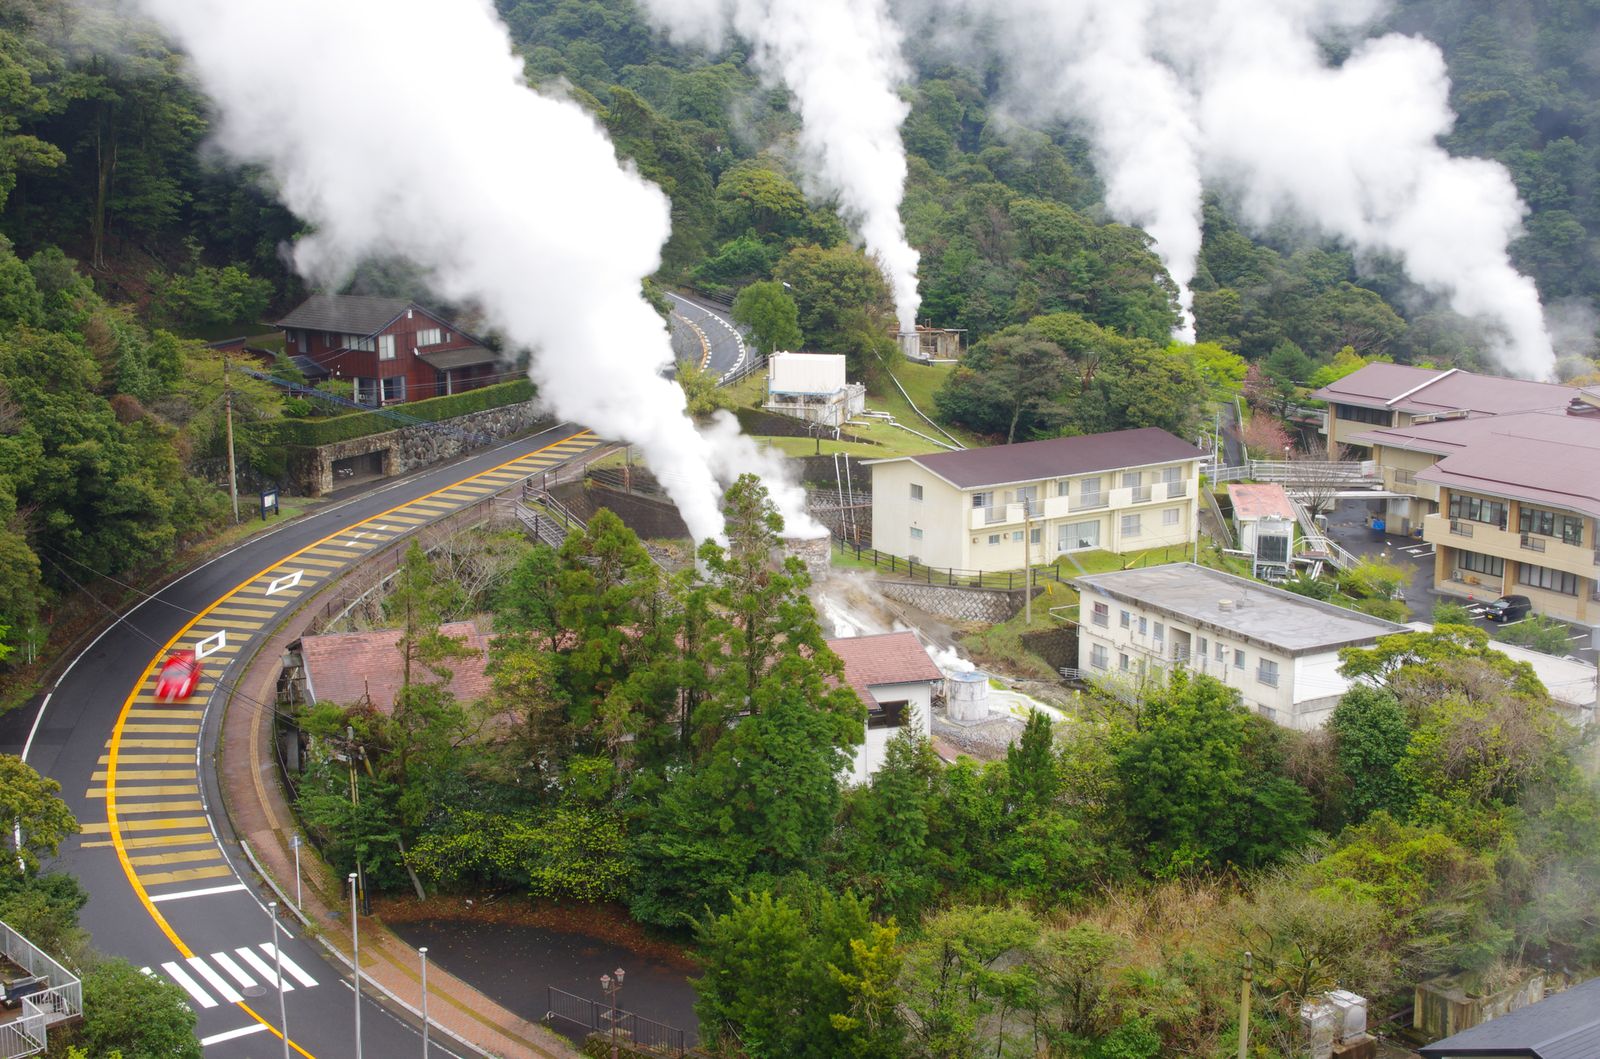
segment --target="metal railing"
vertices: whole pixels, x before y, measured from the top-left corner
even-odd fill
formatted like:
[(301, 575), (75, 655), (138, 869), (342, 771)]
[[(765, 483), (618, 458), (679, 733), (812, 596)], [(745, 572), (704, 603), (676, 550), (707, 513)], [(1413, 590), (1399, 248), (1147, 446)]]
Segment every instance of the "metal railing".
[(1153, 486), (1145, 485), (1131, 487), (1131, 502), (1136, 503), (1141, 503), (1148, 502), (1153, 499)]
[(1090, 494), (1083, 495), (1076, 499), (1069, 499), (1069, 512), (1075, 513), (1083, 511), (1098, 510), (1103, 509), (1109, 506), (1108, 495), (1102, 491)]
[(0, 1026), (0, 1059), (16, 1059), (41, 1052), (47, 1047), (47, 1026), (82, 1014), (82, 987), (78, 978), (4, 922), (0, 920), (0, 954), (31, 976), (42, 978), (50, 983), (51, 988), (21, 999), (21, 1016)]
[[(995, 572), (931, 567), (915, 559), (898, 556), (852, 542), (835, 535), (833, 539), (834, 547), (842, 554), (886, 572), (900, 575), (929, 584), (965, 588), (1005, 590), (1021, 590), (1027, 582), (1021, 570)], [(1035, 566), (1032, 572), (1032, 584), (1037, 585), (1047, 581), (1071, 584), (1054, 566)]]
[(1394, 470), (1394, 479), (1397, 484), (1417, 484), (1416, 471), (1400, 468)]
[(1525, 533), (1520, 535), (1520, 545), (1522, 549), (1541, 553), (1546, 551), (1546, 541), (1539, 537)]
[(617, 1041), (669, 1056), (683, 1056), (687, 1051), (687, 1034), (685, 1030), (625, 1010), (614, 1008), (607, 1002), (582, 997), (548, 985), (546, 1021), (561, 1020), (605, 1036), (615, 1035)]
[(1463, 537), (1470, 538), (1474, 536), (1474, 528), (1469, 523), (1458, 520), (1451, 520), (1449, 524), (1449, 530), (1450, 534)]
[(1007, 516), (1008, 506), (992, 506), (984, 508), (985, 519), (985, 523), (989, 525), (1004, 523), (1007, 521)]

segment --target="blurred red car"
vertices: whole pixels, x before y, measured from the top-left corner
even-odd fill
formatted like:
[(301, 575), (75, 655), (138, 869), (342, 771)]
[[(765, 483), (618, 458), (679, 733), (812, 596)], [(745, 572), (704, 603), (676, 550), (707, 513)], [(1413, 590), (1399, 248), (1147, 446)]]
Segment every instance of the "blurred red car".
[(156, 700), (168, 702), (186, 699), (192, 694), (200, 678), (202, 667), (193, 650), (184, 649), (174, 652), (163, 665), (158, 678), (156, 689)]

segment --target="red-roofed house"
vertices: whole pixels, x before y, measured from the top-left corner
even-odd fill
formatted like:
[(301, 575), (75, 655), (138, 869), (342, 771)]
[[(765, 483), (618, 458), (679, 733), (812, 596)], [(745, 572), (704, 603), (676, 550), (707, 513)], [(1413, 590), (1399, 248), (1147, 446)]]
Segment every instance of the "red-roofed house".
[[(1256, 554), (1257, 527), (1264, 521), (1274, 524), (1275, 535), (1280, 535), (1286, 530), (1292, 547), (1296, 514), (1282, 485), (1276, 483), (1228, 484), (1227, 491), (1233, 508), (1233, 518), (1238, 535), (1240, 549)], [(1286, 566), (1288, 558), (1286, 553), (1282, 558)], [(1281, 526), (1287, 520), (1288, 527)]]
[(827, 644), (844, 663), (844, 678), (868, 709), (866, 739), (857, 751), (851, 778), (854, 783), (866, 783), (882, 764), (887, 744), (908, 724), (925, 739), (931, 734), (931, 711), (934, 694), (942, 690), (944, 678), (913, 632), (895, 632), (878, 635), (832, 639)]
[[(299, 642), (304, 699), (308, 702), (323, 702), (349, 706), (368, 696), (376, 709), (385, 713), (392, 711), (402, 683), (403, 659), (399, 646), (402, 630), (380, 630), (369, 632), (304, 636)], [(460, 703), (482, 699), (490, 689), (490, 679), (486, 671), (492, 634), (481, 633), (471, 621), (442, 624), (441, 634), (464, 642), (470, 653), (445, 664), (453, 672), (448, 686)], [(434, 680), (432, 673), (424, 668), (420, 678), (414, 670), (414, 679)]]

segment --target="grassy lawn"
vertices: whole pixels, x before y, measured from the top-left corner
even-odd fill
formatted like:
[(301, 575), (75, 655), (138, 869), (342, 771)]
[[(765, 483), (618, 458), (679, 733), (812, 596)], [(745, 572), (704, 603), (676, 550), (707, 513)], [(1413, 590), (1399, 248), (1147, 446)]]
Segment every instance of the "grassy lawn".
[(259, 499), (256, 494), (241, 493), (239, 498), (241, 521), (238, 525), (230, 525), (214, 537), (209, 539), (198, 549), (201, 555), (222, 551), (255, 534), (297, 517), (326, 502), (328, 498), (315, 498), (279, 495), (279, 515), (261, 520)]
[[(954, 365), (925, 365), (902, 362), (895, 370), (896, 377), (919, 409), (928, 415), (935, 417), (933, 396), (953, 369)], [(934, 437), (941, 436), (929, 426), (892, 384), (887, 384), (882, 393), (868, 395), (868, 409), (889, 413), (911, 428)], [(970, 432), (945, 424), (940, 424), (964, 444), (974, 448), (984, 443)], [(927, 452), (937, 448), (922, 443), (925, 447), (919, 451)], [(919, 440), (911, 435), (906, 435), (914, 441)]]

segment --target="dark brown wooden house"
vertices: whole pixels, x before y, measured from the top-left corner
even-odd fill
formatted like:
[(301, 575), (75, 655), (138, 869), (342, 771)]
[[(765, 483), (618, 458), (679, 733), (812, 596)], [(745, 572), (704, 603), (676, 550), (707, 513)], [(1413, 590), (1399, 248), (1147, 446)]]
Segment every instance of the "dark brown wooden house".
[(309, 298), (276, 324), (285, 332), (285, 351), (310, 380), (333, 378), (353, 381), (356, 401), (373, 406), (390, 405), (461, 392), (504, 379), (507, 369), (495, 352), (436, 312), (404, 299), (318, 294)]

